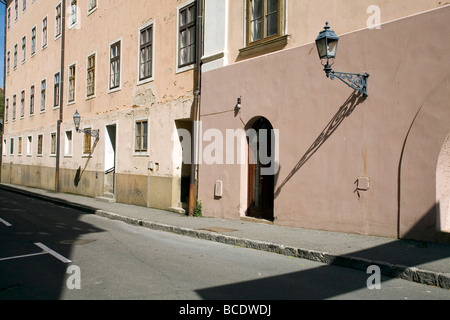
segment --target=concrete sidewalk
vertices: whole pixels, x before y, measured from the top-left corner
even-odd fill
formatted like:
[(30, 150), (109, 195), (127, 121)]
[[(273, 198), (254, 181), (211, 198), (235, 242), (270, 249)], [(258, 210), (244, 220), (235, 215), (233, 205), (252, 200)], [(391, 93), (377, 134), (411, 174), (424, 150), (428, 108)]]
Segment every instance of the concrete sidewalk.
[(315, 261), (324, 263), (349, 267), (365, 271), (371, 265), (378, 265), (383, 275), (435, 286), (450, 290), (450, 245), (418, 241), (402, 240), (370, 236), (284, 227), (244, 220), (229, 220), (210, 218), (195, 218), (171, 212), (124, 204), (102, 202), (92, 198), (8, 184), (0, 184), (0, 192), (10, 191), (52, 202), (111, 219), (119, 220), (127, 223), (149, 228), (232, 245), (251, 248)]

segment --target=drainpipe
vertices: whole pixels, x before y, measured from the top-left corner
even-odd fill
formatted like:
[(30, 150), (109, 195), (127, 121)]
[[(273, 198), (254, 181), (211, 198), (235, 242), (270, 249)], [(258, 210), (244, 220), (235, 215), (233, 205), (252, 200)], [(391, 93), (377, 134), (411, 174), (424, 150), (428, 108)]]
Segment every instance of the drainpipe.
[(1, 4), (5, 5), (5, 18), (4, 16), (5, 21), (4, 28), (5, 26), (4, 35), (4, 87), (3, 108), (3, 112), (0, 116), (1, 123), (0, 126), (0, 184), (1, 182), (2, 173), (3, 157), (3, 135), (5, 123), (4, 114), (5, 114), (6, 100), (6, 67), (7, 61), (6, 63), (7, 57), (6, 47), (7, 43), (7, 5), (6, 1), (2, 0), (3, 1), (0, 1)]
[(61, 124), (63, 120), (63, 110), (64, 94), (63, 96), (64, 88), (64, 71), (65, 67), (64, 63), (65, 49), (65, 20), (66, 4), (66, 0), (62, 0), (61, 13), (61, 50), (60, 57), (61, 61), (60, 72), (60, 93), (59, 114), (59, 118), (57, 122), (56, 144), (56, 156), (55, 179), (55, 191), (58, 192), (60, 191), (59, 175), (60, 171), (61, 135)]
[(197, 31), (196, 40), (196, 72), (194, 82), (194, 103), (193, 122), (191, 138), (191, 165), (190, 184), (189, 207), (188, 214), (191, 218), (194, 214), (195, 203), (197, 198), (197, 185), (198, 161), (197, 157), (198, 151), (198, 132), (200, 120), (200, 108), (201, 86), (201, 60), (203, 53), (203, 31), (202, 27), (203, 23), (203, 0), (197, 0), (197, 24), (196, 33)]

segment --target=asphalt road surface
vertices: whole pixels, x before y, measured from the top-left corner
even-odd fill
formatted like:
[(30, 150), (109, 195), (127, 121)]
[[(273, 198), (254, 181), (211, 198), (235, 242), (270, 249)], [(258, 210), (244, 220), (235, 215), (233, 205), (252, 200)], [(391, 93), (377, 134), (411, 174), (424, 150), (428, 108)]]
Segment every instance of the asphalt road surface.
[[(380, 289), (369, 290), (367, 284), (370, 274), (361, 271), (248, 249), (142, 228), (111, 220), (6, 191), (0, 191), (0, 299), (55, 300), (175, 300), (179, 302), (186, 300), (213, 300), (228, 301), (259, 300), (311, 300), (334, 299), (367, 300), (450, 300), (450, 291), (397, 279), (381, 277)], [(225, 312), (223, 308), (216, 312)]]

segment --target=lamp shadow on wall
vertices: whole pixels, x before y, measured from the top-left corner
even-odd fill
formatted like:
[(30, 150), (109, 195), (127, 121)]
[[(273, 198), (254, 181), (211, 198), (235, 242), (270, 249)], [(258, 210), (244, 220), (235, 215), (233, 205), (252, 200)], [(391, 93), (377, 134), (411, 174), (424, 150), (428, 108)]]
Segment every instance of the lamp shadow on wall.
[(345, 119), (351, 115), (358, 105), (365, 101), (366, 97), (365, 97), (358, 91), (354, 91), (351, 95), (339, 109), (335, 115), (316, 139), (285, 179), (276, 189), (274, 195), (275, 199), (279, 196), (283, 188), (289, 181), (303, 166), (318, 150), (328, 139), (337, 129)]
[(76, 172), (74, 179), (74, 183), (75, 187), (78, 187), (79, 183), (81, 180), (82, 176), (86, 169), (91, 159), (96, 147), (99, 140), (98, 138), (95, 140), (92, 148), (91, 151), (88, 156), (83, 169), (82, 169), (80, 165)]

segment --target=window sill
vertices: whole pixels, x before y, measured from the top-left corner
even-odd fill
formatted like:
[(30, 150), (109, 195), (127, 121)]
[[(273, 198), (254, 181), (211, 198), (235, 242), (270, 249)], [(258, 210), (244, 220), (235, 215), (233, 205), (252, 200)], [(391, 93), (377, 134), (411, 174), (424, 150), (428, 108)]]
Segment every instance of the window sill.
[(274, 38), (269, 40), (261, 42), (254, 44), (250, 44), (246, 47), (239, 50), (241, 57), (248, 57), (258, 55), (275, 51), (279, 50), (285, 47), (288, 43), (290, 35), (286, 35)]

